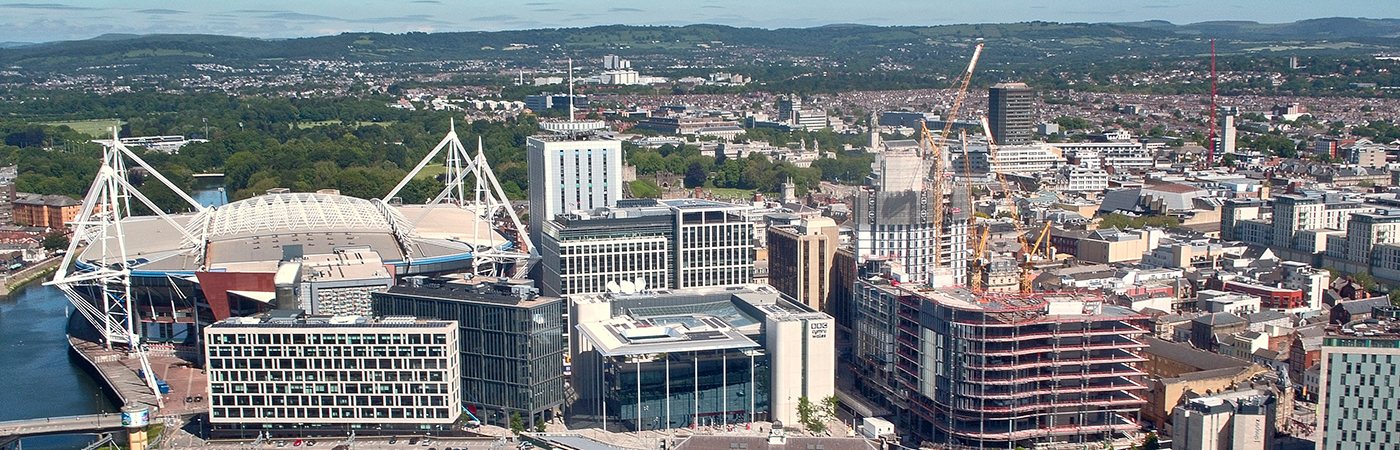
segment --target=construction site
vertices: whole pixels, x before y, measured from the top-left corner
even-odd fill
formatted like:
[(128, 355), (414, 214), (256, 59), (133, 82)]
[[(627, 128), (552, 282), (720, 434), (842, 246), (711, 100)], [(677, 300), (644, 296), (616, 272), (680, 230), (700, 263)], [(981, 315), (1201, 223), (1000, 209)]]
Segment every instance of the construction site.
[[(846, 362), (856, 382), (844, 384), (845, 397), (858, 413), (893, 417), (899, 429), (923, 445), (941, 448), (1081, 448), (1086, 444), (1135, 440), (1140, 429), (1138, 411), (1146, 401), (1141, 337), (1148, 333), (1147, 317), (1126, 308), (1107, 304), (1099, 294), (1035, 292), (1031, 280), (1043, 267), (1057, 263), (1048, 239), (1048, 223), (1031, 225), (1020, 216), (1014, 188), (1002, 173), (992, 170), (974, 173), (968, 135), (950, 136), (983, 46), (978, 45), (956, 86), (960, 90), (945, 115), (942, 133), (922, 127), (917, 140), (880, 142), (878, 134), (871, 137), (878, 150), (871, 180), (857, 197), (857, 266), (850, 318), (843, 320), (853, 345)], [(988, 161), (996, 168), (999, 148), (986, 118), (980, 118)], [(999, 219), (971, 212), (974, 208), (999, 212)]]

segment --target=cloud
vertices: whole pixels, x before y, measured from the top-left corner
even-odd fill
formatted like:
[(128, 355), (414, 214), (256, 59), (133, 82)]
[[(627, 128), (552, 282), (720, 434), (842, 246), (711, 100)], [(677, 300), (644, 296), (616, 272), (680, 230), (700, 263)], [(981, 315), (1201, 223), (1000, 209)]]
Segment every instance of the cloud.
[(415, 0), (410, 3), (423, 4), (441, 4), (442, 2), (435, 0)]
[(522, 5), (527, 6), (548, 6), (554, 4), (551, 2), (528, 2), (530, 3), (525, 3)]
[(2, 3), (0, 8), (26, 9), (47, 10), (94, 10), (95, 8), (53, 3)]
[(518, 16), (506, 14), (501, 15), (483, 16), (470, 19), (470, 21), (489, 22), (503, 22), (518, 21), (522, 19)]
[(645, 12), (645, 10), (637, 8), (623, 7), (616, 7), (614, 8), (610, 8), (608, 12)]
[(299, 13), (287, 11), (283, 11), (264, 15), (261, 18), (279, 20), (302, 21), (345, 21), (345, 19), (335, 17), (320, 15)]
[(433, 16), (416, 14), (415, 15), (380, 17), (364, 19), (358, 19), (351, 21), (357, 23), (400, 23), (417, 24), (421, 25), (425, 24), (450, 25), (450, 22), (433, 19)]
[(166, 9), (143, 9), (134, 12), (144, 14), (167, 15), (171, 15), (186, 14), (189, 12), (180, 10)]

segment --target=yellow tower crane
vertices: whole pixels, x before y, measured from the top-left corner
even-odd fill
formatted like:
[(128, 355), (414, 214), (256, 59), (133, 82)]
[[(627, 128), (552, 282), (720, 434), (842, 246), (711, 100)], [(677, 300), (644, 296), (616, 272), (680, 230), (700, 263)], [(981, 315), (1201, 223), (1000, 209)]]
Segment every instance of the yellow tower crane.
[(942, 266), (942, 230), (945, 212), (943, 201), (945, 167), (941, 148), (946, 142), (962, 104), (965, 99), (972, 75), (984, 46), (983, 42), (977, 42), (966, 70), (962, 75), (954, 102), (946, 117), (944, 126), (936, 141), (925, 123), (921, 123), (920, 142), (920, 152), (925, 162), (931, 163), (929, 173), (926, 174), (926, 194), (930, 212), (929, 223), (933, 224), (932, 228), (933, 240), (936, 244), (933, 268)]

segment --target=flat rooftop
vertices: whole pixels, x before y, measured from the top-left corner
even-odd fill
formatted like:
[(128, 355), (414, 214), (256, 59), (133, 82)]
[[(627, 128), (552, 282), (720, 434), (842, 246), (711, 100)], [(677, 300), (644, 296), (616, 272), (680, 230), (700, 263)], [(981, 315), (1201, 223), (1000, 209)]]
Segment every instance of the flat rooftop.
[(452, 275), (441, 277), (414, 277), (389, 289), (386, 294), (420, 297), (463, 302), (475, 302), (529, 308), (560, 301), (558, 297), (541, 296), (533, 281), (524, 279), (508, 279), (480, 276)]
[(244, 317), (234, 317), (208, 325), (207, 329), (280, 327), (329, 328), (400, 328), (404, 327), (456, 329), (456, 322), (439, 320), (423, 319), (407, 316), (388, 316), (380, 318), (357, 316), (308, 315), (300, 310), (274, 310), (267, 313)]
[(1003, 317), (1008, 321), (1016, 322), (1048, 317), (1071, 316), (1136, 317), (1142, 315), (1127, 308), (1106, 303), (1101, 295), (1075, 292), (1052, 292), (1025, 294), (1015, 293), (976, 293), (962, 286), (936, 288), (906, 284), (876, 283), (877, 288), (893, 295), (914, 295), (950, 308), (987, 313), (1014, 313)]
[(660, 290), (636, 294), (598, 294), (573, 297), (577, 303), (607, 303), (612, 307), (611, 319), (577, 325), (581, 335), (605, 356), (617, 356), (672, 352), (759, 348), (755, 338), (760, 334), (765, 320), (831, 319), (829, 316), (787, 299), (774, 289), (765, 285), (750, 284), (737, 286), (697, 288), (674, 290)]

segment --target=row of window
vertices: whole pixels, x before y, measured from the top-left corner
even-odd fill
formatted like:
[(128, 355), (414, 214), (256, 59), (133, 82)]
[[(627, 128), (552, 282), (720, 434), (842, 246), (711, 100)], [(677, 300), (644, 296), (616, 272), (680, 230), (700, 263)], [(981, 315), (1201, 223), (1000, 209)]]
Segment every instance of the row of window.
[(274, 408), (211, 408), (211, 415), (215, 421), (226, 418), (296, 419), (438, 419), (455, 420), (457, 414), (447, 408), (315, 408), (276, 407)]
[[(277, 333), (274, 328), (255, 332), (213, 332), (209, 338), (210, 344), (236, 344), (240, 345), (259, 344), (265, 345), (274, 344), (298, 344), (371, 345), (377, 344), (392, 345), (413, 345), (424, 344), (445, 345), (447, 340), (446, 335), (433, 333)], [(212, 330), (218, 331), (217, 327)]]
[(208, 359), (209, 368), (213, 370), (240, 369), (278, 369), (301, 370), (328, 369), (367, 369), (371, 370), (424, 369), (446, 369), (452, 367), (444, 354), (438, 358), (394, 359), (386, 358), (381, 359), (365, 358), (357, 359), (351, 358), (325, 359), (285, 358), (244, 358), (212, 357)]
[(346, 346), (297, 345), (293, 344), (281, 346), (265, 345), (211, 345), (207, 346), (210, 357), (322, 357), (344, 358), (353, 357), (400, 357), (404, 358), (415, 357), (439, 357), (445, 355), (445, 346), (358, 346), (354, 347)]

